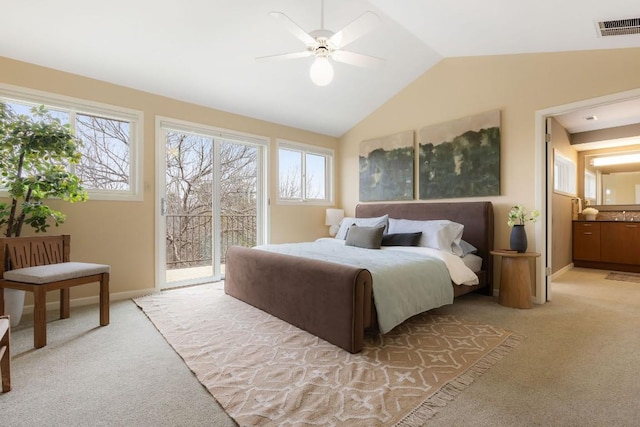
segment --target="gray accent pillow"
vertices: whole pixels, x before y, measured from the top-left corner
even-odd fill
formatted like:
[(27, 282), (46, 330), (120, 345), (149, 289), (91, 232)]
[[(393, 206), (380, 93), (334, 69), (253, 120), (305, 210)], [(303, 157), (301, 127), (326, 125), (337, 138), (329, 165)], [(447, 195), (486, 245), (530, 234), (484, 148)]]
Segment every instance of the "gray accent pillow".
[(349, 228), (345, 244), (346, 245), (369, 249), (380, 249), (384, 230), (385, 230), (385, 225), (380, 225), (373, 227), (371, 227), (353, 225)]
[(371, 218), (360, 218), (346, 217), (341, 221), (340, 226), (335, 238), (345, 240), (349, 229), (354, 224), (358, 226), (374, 227), (380, 225), (385, 225), (385, 229), (388, 225), (389, 219), (388, 215), (383, 215), (383, 216)]
[(413, 233), (405, 233), (385, 234), (382, 239), (381, 246), (418, 246), (420, 239), (422, 235), (422, 232), (415, 232)]

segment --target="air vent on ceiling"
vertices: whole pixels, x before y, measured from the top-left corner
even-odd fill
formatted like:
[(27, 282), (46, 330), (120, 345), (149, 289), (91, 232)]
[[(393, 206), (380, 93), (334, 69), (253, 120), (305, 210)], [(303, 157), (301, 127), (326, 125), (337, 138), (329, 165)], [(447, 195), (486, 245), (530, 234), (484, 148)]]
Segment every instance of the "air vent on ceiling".
[(622, 19), (605, 21), (601, 21), (597, 23), (599, 34), (601, 36), (614, 36), (627, 35), (640, 34), (640, 18), (628, 18), (626, 19)]

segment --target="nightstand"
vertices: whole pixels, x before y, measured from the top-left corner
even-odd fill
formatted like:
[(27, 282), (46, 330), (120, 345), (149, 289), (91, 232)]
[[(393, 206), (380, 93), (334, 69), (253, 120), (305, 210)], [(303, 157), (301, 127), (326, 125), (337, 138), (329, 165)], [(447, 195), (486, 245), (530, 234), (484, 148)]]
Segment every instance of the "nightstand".
[(532, 258), (540, 257), (540, 253), (529, 252), (523, 253), (517, 253), (498, 251), (491, 251), (492, 255), (501, 257), (501, 272), (499, 298), (499, 303), (504, 306), (516, 308), (532, 308), (532, 288), (530, 262)]

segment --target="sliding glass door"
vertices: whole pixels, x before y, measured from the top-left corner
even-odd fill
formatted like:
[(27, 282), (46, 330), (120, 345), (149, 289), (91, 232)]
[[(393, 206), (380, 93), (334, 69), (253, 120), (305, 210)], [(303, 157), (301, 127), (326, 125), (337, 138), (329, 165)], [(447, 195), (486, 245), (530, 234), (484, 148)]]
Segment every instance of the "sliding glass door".
[(232, 245), (252, 246), (265, 242), (265, 193), (263, 187), (263, 177), (266, 141), (250, 137), (189, 124), (161, 120), (159, 126), (162, 143), (158, 161), (158, 184), (159, 194), (157, 267), (159, 287), (166, 288), (217, 281), (224, 277), (224, 256), (228, 247)]

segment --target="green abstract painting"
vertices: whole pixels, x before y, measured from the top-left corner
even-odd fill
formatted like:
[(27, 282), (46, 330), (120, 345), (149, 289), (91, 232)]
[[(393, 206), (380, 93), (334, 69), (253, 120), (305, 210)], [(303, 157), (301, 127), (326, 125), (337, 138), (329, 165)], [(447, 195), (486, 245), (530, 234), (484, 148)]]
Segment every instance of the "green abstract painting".
[(363, 141), (360, 146), (359, 161), (359, 175), (360, 179), (359, 188), (360, 201), (379, 201), (412, 200), (414, 196), (414, 164), (415, 160), (414, 131), (407, 131), (384, 137)]
[(419, 161), (418, 165), (419, 183), (419, 197), (422, 200), (500, 195), (500, 110), (495, 110), (451, 121), (421, 128), (418, 133)]

